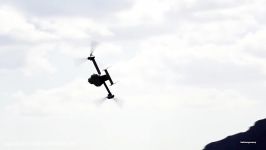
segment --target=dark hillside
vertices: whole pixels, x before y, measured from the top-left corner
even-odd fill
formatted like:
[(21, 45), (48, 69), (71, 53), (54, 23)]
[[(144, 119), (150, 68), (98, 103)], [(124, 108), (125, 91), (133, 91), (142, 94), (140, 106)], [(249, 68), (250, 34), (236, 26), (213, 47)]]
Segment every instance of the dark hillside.
[(245, 132), (240, 133), (226, 137), (226, 138), (219, 141), (213, 142), (205, 146), (204, 150), (266, 150), (266, 119), (262, 119), (262, 120), (257, 121), (254, 126), (251, 127)]

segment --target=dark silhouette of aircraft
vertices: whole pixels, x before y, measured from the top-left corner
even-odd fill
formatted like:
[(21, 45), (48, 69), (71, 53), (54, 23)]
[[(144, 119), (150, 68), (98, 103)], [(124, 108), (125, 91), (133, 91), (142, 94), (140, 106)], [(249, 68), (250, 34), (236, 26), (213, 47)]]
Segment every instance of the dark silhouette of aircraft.
[(106, 83), (106, 81), (109, 81), (111, 85), (109, 86), (112, 86), (114, 84), (107, 70), (108, 69), (104, 69), (105, 73), (105, 75), (101, 75), (101, 72), (95, 60), (95, 56), (93, 56), (93, 48), (92, 50), (89, 57), (87, 59), (93, 62), (94, 65), (96, 69), (98, 74), (92, 74), (90, 78), (88, 80), (89, 83), (95, 85), (97, 87), (99, 87), (102, 86), (103, 84), (106, 89), (108, 93), (108, 94), (106, 98), (110, 99), (114, 98), (114, 96), (111, 92)]

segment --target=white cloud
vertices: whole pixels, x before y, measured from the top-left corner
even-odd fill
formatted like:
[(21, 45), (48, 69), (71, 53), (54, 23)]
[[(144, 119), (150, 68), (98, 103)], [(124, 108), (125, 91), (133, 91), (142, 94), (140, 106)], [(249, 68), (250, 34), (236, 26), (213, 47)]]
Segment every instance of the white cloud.
[(38, 29), (53, 33), (54, 34), (61, 39), (85, 39), (93, 37), (93, 35), (98, 34), (100, 35), (98, 36), (109, 36), (113, 34), (111, 32), (105, 26), (98, 23), (96, 23), (92, 20), (88, 18), (78, 17), (50, 17), (48, 18), (44, 18), (42, 19), (36, 18), (31, 21), (38, 27)]
[(6, 110), (14, 114), (23, 115), (43, 116), (50, 115), (59, 115), (72, 114), (77, 115), (75, 114), (89, 113), (87, 112), (95, 109), (93, 102), (97, 98), (93, 99), (90, 95), (94, 95), (90, 93), (99, 93), (92, 88), (88, 88), (87, 83), (82, 80), (76, 80), (71, 83), (62, 86), (62, 87), (45, 90), (38, 90), (33, 93), (29, 95), (24, 93), (25, 92), (20, 91), (14, 95), (15, 103), (7, 107)]
[(108, 30), (106, 26), (99, 24), (88, 18), (80, 17), (43, 17), (43, 18), (31, 16), (25, 16), (15, 9), (9, 6), (0, 6), (0, 18), (3, 22), (0, 27), (1, 27), (0, 31), (2, 36), (3, 35), (14, 38), (14, 39), (27, 42), (39, 42), (44, 40), (52, 42), (52, 40), (77, 39), (82, 39), (90, 38), (98, 34), (100, 36), (109, 36), (113, 34)]
[(102, 18), (106, 19), (107, 17), (111, 17), (113, 13), (126, 8), (130, 7), (131, 1), (129, 0), (119, 1), (121, 0), (109, 0), (111, 1), (93, 0), (88, 1), (82, 0), (73, 1), (67, 0), (63, 4), (61, 0), (54, 0), (53, 2), (49, 1), (39, 1), (39, 2), (32, 0), (18, 1), (20, 0), (1, 0), (2, 4), (11, 5), (24, 12), (25, 13), (36, 16), (83, 16), (93, 18)]
[[(44, 73), (42, 72), (50, 73), (54, 73), (56, 70), (54, 66), (50, 63), (47, 57), (49, 50), (51, 50), (51, 46), (49, 45), (44, 45), (42, 46), (32, 47), (30, 51), (29, 49), (26, 57), (25, 64), (21, 69), (25, 74), (26, 75), (31, 76), (29, 75), (33, 75), (39, 72)], [(53, 44), (52, 47), (53, 49)]]
[(6, 57), (1, 59), (1, 71), (6, 70), (7, 71), (12, 68), (23, 71), (27, 75), (32, 75), (38, 73), (52, 73), (56, 70), (48, 58), (52, 50), (58, 49), (62, 52), (67, 51), (62, 48), (67, 48), (76, 53), (76, 48), (80, 48), (79, 44), (83, 45), (85, 42), (85, 48), (89, 49), (88, 45), (89, 45), (91, 39), (112, 36), (112, 32), (104, 25), (102, 25), (87, 18), (81, 17), (64, 17), (59, 18), (55, 17), (39, 18), (31, 16), (27, 16), (14, 8), (10, 6), (1, 5), (0, 10), (0, 18), (3, 22), (0, 26), (0, 31), (1, 39), (4, 39), (2, 44), (0, 45), (1, 47), (0, 53), (2, 53), (1, 57)]
[(161, 22), (163, 19), (165, 14), (170, 8), (172, 2), (170, 1), (166, 1), (154, 0), (156, 1), (148, 0), (137, 0), (131, 8), (127, 10), (121, 11), (116, 14), (119, 20), (120, 24), (128, 26), (135, 26), (141, 24), (152, 24), (157, 22)]
[(9, 6), (1, 6), (0, 9), (0, 18), (2, 22), (0, 26), (0, 31), (1, 35), (5, 35), (5, 36), (13, 38), (15, 40), (30, 42), (35, 42), (46, 39), (50, 39), (55, 38), (51, 34), (37, 30), (34, 26), (34, 25), (29, 23), (27, 20), (27, 18), (20, 14), (21, 13), (17, 11), (13, 8)]

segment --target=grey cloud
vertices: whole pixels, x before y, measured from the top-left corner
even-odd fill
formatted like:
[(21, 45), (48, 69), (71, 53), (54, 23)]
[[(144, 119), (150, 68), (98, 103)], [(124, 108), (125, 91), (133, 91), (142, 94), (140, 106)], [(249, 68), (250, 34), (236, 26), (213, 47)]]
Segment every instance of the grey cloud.
[(74, 1), (70, 0), (61, 1), (61, 0), (46, 1), (24, 0), (25, 1), (13, 0), (2, 0), (2, 4), (6, 4), (15, 6), (31, 14), (31, 15), (50, 16), (54, 16), (58, 15), (62, 16), (69, 15), (76, 15), (80, 16), (99, 17), (108, 16), (111, 14), (110, 13), (118, 11), (122, 9), (125, 9), (130, 6), (130, 1), (128, 0), (125, 1), (115, 0), (106, 1), (102, 0), (89, 0), (91, 1), (83, 0), (78, 0)]
[(6, 35), (0, 34), (0, 44), (1, 46), (6, 45), (8, 45), (16, 43), (17, 41), (15, 38), (9, 35)]
[(222, 0), (224, 1), (218, 0), (206, 0), (204, 1), (196, 1), (192, 6), (197, 10), (203, 10), (207, 11), (205, 10), (218, 9), (223, 9), (235, 7), (245, 4), (246, 3), (241, 3), (240, 0)]
[(189, 63), (178, 68), (177, 71), (181, 73), (183, 77), (183, 78), (178, 81), (182, 83), (187, 84), (206, 87), (223, 88), (232, 88), (236, 86), (246, 86), (248, 89), (250, 84), (259, 83), (262, 81), (266, 80), (266, 77), (264, 73), (257, 66), (236, 64), (232, 62), (221, 62), (204, 59), (201, 59), (197, 60), (193, 60)]
[(17, 50), (10, 48), (12, 49), (8, 48), (4, 48), (2, 47), (0, 51), (0, 70), (3, 69), (7, 70), (12, 69), (17, 69), (22, 66), (25, 62), (25, 56), (26, 54), (24, 50)]
[[(179, 20), (183, 22), (185, 21), (196, 22), (203, 22), (225, 20), (236, 19), (235, 17), (236, 13), (239, 15), (236, 17), (242, 17), (247, 14), (250, 15), (249, 7), (245, 7), (250, 5), (253, 3), (244, 2), (244, 3), (237, 0), (228, 1), (228, 0), (223, 1), (217, 0), (207, 0), (205, 1), (185, 2), (181, 3), (169, 10), (165, 16), (169, 19), (172, 20)], [(232, 13), (225, 14), (221, 13), (222, 12), (227, 10)], [(246, 10), (247, 13), (244, 13), (240, 11)], [(245, 9), (238, 9), (242, 7)]]
[(144, 40), (147, 38), (154, 36), (161, 35), (165, 34), (170, 33), (172, 32), (171, 28), (167, 28), (170, 27), (166, 24), (159, 24), (161, 25), (155, 24), (150, 25), (148, 24), (142, 24), (144, 25), (140, 25), (128, 27), (118, 27), (112, 28), (113, 33), (115, 33), (117, 39), (122, 40), (129, 40), (127, 41), (134, 40)]
[(181, 8), (184, 10), (196, 12), (201, 11), (217, 10), (220, 9), (225, 9), (237, 7), (241, 5), (245, 5), (246, 3), (242, 1), (238, 0), (222, 0), (224, 1), (218, 0), (204, 0), (206, 1), (201, 1), (189, 2), (182, 4), (185, 6)]

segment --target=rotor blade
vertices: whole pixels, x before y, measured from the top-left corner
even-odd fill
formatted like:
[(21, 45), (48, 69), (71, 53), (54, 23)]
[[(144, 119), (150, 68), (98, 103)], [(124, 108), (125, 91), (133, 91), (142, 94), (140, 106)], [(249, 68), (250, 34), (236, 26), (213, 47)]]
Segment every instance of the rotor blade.
[(113, 99), (120, 108), (123, 107), (123, 100), (119, 98), (116, 97), (114, 98)]
[(115, 85), (115, 84), (119, 83), (119, 81), (115, 81), (117, 82), (114, 82), (111, 86)]
[(94, 103), (96, 106), (100, 106), (108, 100), (113, 100), (117, 105), (118, 106), (121, 108), (123, 107), (124, 103), (122, 99), (118, 98), (114, 97), (116, 98), (111, 99), (107, 99), (107, 97), (103, 97), (105, 98), (101, 98), (94, 101)]
[(87, 61), (89, 60), (86, 58), (75, 58), (74, 61), (75, 66), (76, 65), (80, 65), (86, 62)]
[(111, 66), (106, 67), (104, 70), (103, 68), (103, 72), (105, 70), (107, 70), (113, 67)]
[(92, 56), (94, 51), (95, 51), (96, 48), (98, 44), (99, 43), (95, 41), (91, 41), (91, 46), (90, 44), (91, 47), (90, 56)]
[(103, 104), (107, 99), (106, 97), (102, 98), (101, 98), (94, 101), (95, 105), (99, 106)]

